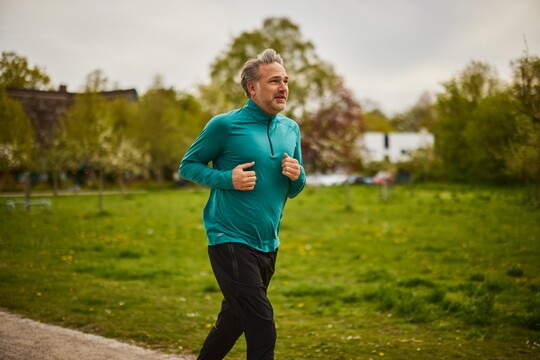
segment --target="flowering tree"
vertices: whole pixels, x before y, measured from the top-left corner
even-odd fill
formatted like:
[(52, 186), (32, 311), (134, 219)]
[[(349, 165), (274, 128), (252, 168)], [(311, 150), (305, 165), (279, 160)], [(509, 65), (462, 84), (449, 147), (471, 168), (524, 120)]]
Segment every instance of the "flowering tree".
[(363, 119), (362, 108), (345, 86), (340, 82), (332, 96), (326, 104), (316, 112), (307, 114), (307, 118), (302, 121), (304, 162), (312, 167), (311, 171), (335, 170), (339, 168), (346, 170), (352, 170), (359, 165), (360, 159), (356, 146), (356, 141), (363, 130)]
[(101, 158), (96, 160), (102, 164), (102, 168), (104, 172), (115, 174), (119, 184), (122, 194), (125, 194), (124, 178), (127, 173), (137, 175), (143, 174), (150, 162), (150, 157), (147, 152), (139, 148), (133, 140), (124, 135), (118, 134), (118, 132), (113, 132), (112, 126), (108, 126), (99, 136), (99, 140), (103, 147), (101, 154)]
[(142, 150), (136, 146), (135, 142), (119, 129), (121, 123), (117, 109), (118, 103), (108, 102), (96, 92), (88, 92), (77, 97), (61, 125), (58, 142), (70, 155), (66, 164), (70, 166), (79, 166), (84, 163), (97, 173), (99, 192), (99, 211), (103, 212), (103, 190), (105, 173), (112, 173), (117, 175), (123, 190), (122, 176), (126, 171), (135, 172), (142, 172), (148, 164), (148, 158)]
[(39, 144), (34, 142), (35, 134), (31, 123), (20, 104), (7, 98), (4, 88), (19, 88), (44, 89), (50, 82), (49, 76), (38, 66), (30, 67), (28, 59), (13, 52), (2, 52), (0, 63), (0, 123), (2, 131), (0, 135), (0, 171), (19, 169), (25, 171), (26, 203), (26, 208), (29, 209), (30, 199), (30, 180), (29, 171), (33, 168), (36, 148)]

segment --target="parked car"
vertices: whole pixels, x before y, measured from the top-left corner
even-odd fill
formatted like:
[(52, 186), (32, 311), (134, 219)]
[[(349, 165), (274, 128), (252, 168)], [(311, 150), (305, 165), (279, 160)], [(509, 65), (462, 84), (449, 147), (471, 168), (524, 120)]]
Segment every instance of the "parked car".
[(396, 181), (394, 176), (391, 172), (385, 171), (379, 171), (372, 179), (372, 183), (376, 185), (379, 185), (392, 184)]
[(306, 180), (308, 185), (323, 186), (328, 186), (348, 184), (370, 184), (372, 178), (357, 174), (348, 175), (339, 173), (340, 174), (311, 174), (306, 176)]
[(329, 186), (345, 184), (349, 177), (345, 174), (311, 174), (306, 176), (306, 184), (311, 185)]

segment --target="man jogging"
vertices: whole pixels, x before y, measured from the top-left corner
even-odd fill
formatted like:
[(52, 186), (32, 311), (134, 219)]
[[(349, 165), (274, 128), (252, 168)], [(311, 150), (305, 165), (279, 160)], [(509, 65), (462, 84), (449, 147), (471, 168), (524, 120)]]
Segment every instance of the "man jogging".
[(217, 281), (224, 297), (215, 326), (211, 329), (203, 345), (198, 359), (213, 360), (223, 359), (244, 332), (247, 341), (247, 360), (273, 359), (276, 337), (273, 310), (267, 296), (267, 289), (275, 268), (277, 252), (280, 241), (278, 237), (280, 222), (287, 199), (299, 195), (305, 184), (305, 174), (302, 164), (300, 133), (297, 123), (279, 113), (285, 109), (288, 96), (288, 78), (281, 56), (272, 49), (267, 49), (254, 59), (248, 60), (243, 67), (241, 75), (241, 85), (248, 99), (244, 107), (212, 118), (187, 152), (180, 164), (180, 175), (184, 178), (211, 188), (209, 199), (204, 209), (203, 220), (207, 234), (209, 258)]

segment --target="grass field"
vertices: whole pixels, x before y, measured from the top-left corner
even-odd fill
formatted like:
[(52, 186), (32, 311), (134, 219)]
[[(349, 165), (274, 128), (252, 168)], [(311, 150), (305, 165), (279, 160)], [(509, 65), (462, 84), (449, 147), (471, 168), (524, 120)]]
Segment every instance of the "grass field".
[[(540, 212), (522, 203), (522, 189), (498, 188), (479, 188), (451, 185), (428, 185), (415, 188), (412, 194), (407, 187), (394, 187), (390, 201), (380, 202), (378, 187), (351, 186), (352, 209), (345, 208), (345, 187), (309, 188), (288, 203), (282, 226), (277, 271), (270, 287), (269, 295), (274, 306), (278, 335), (276, 359), (540, 359)], [(111, 195), (105, 197), (106, 214), (98, 214), (96, 197), (54, 197), (52, 212), (35, 209), (29, 214), (20, 210), (0, 212), (0, 307), (42, 321), (139, 344), (173, 353), (197, 353), (220, 307), (221, 296), (211, 271), (206, 252), (206, 241), (200, 215), (209, 193), (204, 189), (153, 192), (122, 197)], [(245, 343), (241, 339), (227, 359), (244, 359)]]

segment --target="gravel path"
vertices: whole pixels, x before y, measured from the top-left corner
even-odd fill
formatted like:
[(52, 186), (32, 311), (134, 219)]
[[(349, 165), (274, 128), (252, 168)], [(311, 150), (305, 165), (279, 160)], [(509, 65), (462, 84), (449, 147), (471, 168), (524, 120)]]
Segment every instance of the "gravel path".
[(12, 314), (0, 311), (0, 360), (132, 360), (195, 360), (195, 356), (174, 356), (165, 354), (94, 335), (41, 323)]

